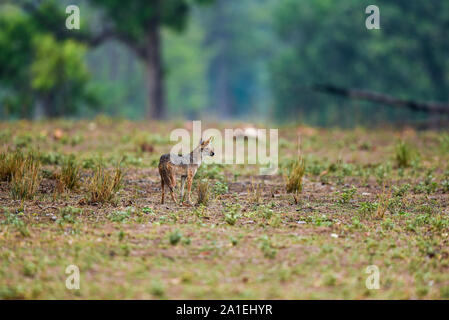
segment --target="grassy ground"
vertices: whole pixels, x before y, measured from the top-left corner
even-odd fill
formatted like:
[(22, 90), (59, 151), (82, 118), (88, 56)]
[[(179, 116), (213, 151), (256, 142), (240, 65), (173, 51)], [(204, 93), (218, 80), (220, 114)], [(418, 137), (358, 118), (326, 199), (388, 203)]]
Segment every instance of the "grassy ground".
[[(182, 299), (300, 299), (304, 298), (345, 299), (449, 299), (449, 137), (446, 133), (384, 130), (326, 130), (304, 127), (280, 128), (280, 172), (274, 176), (257, 176), (258, 168), (250, 165), (203, 166), (198, 173), (194, 184), (201, 180), (208, 182), (211, 199), (207, 207), (176, 207), (169, 198), (164, 205), (160, 205), (160, 185), (157, 165), (160, 154), (170, 151), (169, 131), (185, 123), (140, 123), (99, 118), (91, 122), (26, 122), (0, 123), (0, 151), (20, 149), (24, 152), (33, 149), (39, 160), (39, 184), (34, 196), (23, 200), (12, 190), (13, 183), (7, 179), (0, 182), (0, 298), (53, 299), (155, 298)], [(122, 157), (123, 178), (120, 189), (106, 202), (93, 202), (89, 184), (99, 161), (111, 170)], [(296, 205), (292, 195), (285, 192), (286, 177), (296, 156), (298, 132), (302, 138), (302, 151), (306, 160), (306, 172), (303, 191)], [(59, 175), (69, 154), (74, 154), (76, 165), (80, 165), (80, 180), (72, 190), (61, 187)], [(66, 267), (73, 264), (79, 267), (81, 275), (80, 290), (66, 289)], [(366, 268), (374, 264), (379, 268), (380, 290), (370, 290), (365, 286)], [(193, 200), (198, 196), (195, 185)]]

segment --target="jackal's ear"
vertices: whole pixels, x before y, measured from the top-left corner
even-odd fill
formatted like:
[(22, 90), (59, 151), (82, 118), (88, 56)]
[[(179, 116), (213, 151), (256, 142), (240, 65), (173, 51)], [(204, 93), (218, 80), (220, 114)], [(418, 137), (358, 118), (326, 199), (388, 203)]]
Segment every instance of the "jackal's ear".
[(204, 141), (203, 140), (201, 136), (199, 143), (199, 145), (202, 145)]
[(214, 136), (211, 136), (209, 139), (209, 143), (213, 142), (214, 138)]

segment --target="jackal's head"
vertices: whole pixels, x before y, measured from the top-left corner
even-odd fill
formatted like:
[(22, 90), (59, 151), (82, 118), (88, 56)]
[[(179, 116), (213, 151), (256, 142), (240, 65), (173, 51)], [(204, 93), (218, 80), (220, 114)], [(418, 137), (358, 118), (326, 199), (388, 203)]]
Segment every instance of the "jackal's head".
[(211, 145), (211, 141), (212, 142), (214, 138), (213, 136), (208, 139), (204, 141), (201, 138), (199, 146), (201, 152), (203, 156), (214, 156), (214, 151)]

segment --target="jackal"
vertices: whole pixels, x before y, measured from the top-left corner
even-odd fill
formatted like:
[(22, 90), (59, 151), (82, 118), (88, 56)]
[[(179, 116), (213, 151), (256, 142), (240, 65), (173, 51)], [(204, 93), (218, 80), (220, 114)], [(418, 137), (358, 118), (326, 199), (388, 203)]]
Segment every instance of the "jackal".
[(168, 187), (173, 200), (177, 205), (177, 201), (174, 192), (176, 185), (176, 175), (180, 173), (181, 177), (180, 200), (182, 205), (184, 198), (184, 190), (186, 179), (187, 181), (187, 204), (191, 206), (191, 188), (194, 176), (202, 162), (204, 156), (214, 156), (214, 151), (210, 144), (213, 140), (213, 136), (204, 142), (201, 138), (199, 145), (189, 154), (185, 155), (165, 154), (161, 156), (158, 167), (161, 178), (161, 183), (162, 195), (161, 204), (164, 204), (165, 186)]

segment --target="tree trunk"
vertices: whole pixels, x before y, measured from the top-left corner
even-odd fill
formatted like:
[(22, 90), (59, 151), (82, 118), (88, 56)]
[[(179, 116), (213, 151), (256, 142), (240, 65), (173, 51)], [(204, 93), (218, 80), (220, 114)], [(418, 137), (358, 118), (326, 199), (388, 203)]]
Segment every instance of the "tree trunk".
[(148, 103), (147, 116), (150, 119), (161, 119), (165, 117), (164, 84), (164, 78), (162, 64), (163, 64), (161, 50), (162, 50), (160, 34), (159, 8), (158, 1), (156, 1), (155, 8), (155, 15), (150, 19), (147, 32), (147, 50), (146, 58), (148, 89), (149, 99)]

